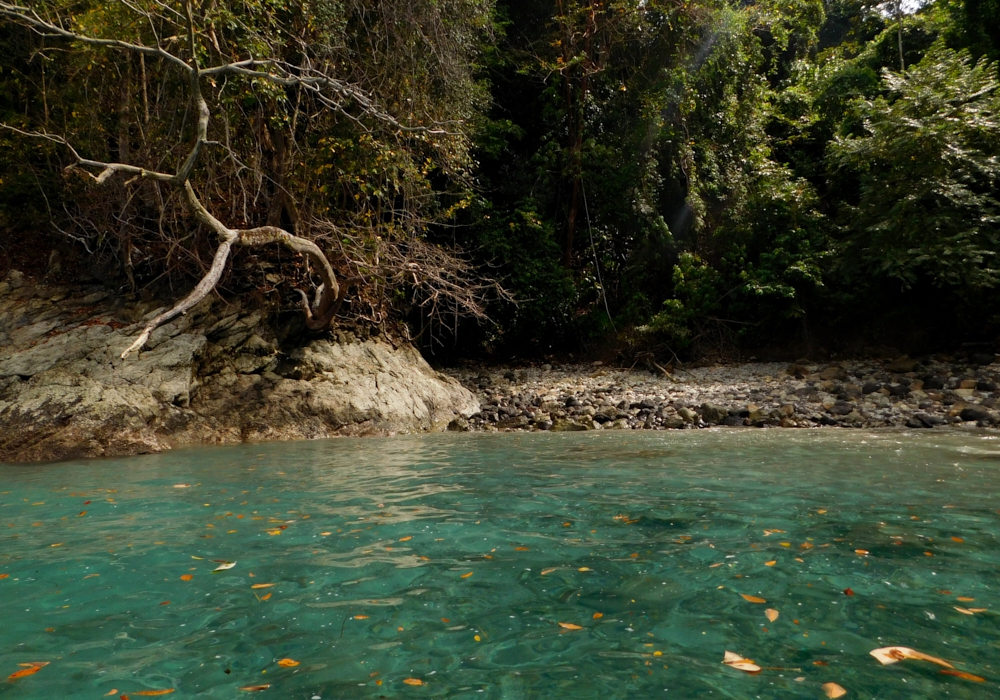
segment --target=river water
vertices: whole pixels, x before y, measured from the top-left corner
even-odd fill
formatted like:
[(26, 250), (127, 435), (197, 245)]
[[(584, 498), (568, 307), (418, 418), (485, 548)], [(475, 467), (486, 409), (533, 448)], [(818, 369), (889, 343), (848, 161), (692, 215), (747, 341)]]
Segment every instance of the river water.
[[(173, 697), (376, 698), (825, 698), (835, 682), (853, 698), (1000, 698), (1000, 439), (974, 434), (737, 430), (552, 434), (446, 435), (268, 444), (189, 450), (127, 459), (0, 467), (0, 675), (0, 698), (132, 698), (173, 690)], [(889, 645), (903, 645), (948, 661), (967, 677), (920, 659), (883, 666), (868, 652)], [(754, 676), (721, 663), (728, 649), (763, 668)]]

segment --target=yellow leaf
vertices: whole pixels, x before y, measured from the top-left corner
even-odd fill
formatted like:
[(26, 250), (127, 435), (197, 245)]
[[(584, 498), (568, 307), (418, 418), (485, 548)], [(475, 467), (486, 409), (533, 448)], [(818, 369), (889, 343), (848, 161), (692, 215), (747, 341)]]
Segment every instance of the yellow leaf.
[(184, 581), (189, 581), (193, 579), (193, 575), (189, 574), (185, 574), (180, 576), (180, 579)]
[(412, 536), (408, 536), (399, 539), (400, 542), (404, 542), (407, 541), (412, 540)]
[(469, 572), (464, 574), (460, 577), (464, 579), (472, 576), (474, 572)]
[(543, 576), (553, 572), (557, 570), (557, 568), (547, 568), (549, 569), (544, 569), (541, 571), (541, 575)]
[(266, 601), (270, 599), (272, 595), (272, 592), (260, 597), (261, 602), (262, 601)]
[(581, 567), (577, 570), (580, 572), (588, 572), (592, 570), (588, 567)]
[(970, 610), (962, 607), (956, 606), (954, 606), (954, 609), (959, 612), (966, 615), (974, 615), (974, 613)]
[(602, 616), (603, 618), (603, 613), (597, 612), (595, 612), (592, 616), (593, 619), (600, 619)]
[(777, 561), (776, 560), (773, 560), (765, 562), (765, 565), (771, 567), (776, 565)]
[(741, 594), (742, 597), (749, 602), (757, 604), (762, 604), (768, 602), (764, 599), (759, 597), (746, 594)]
[(258, 584), (254, 584), (250, 587), (253, 589), (259, 589), (271, 587), (275, 585), (277, 585), (273, 583), (256, 583)]
[(277, 661), (277, 664), (282, 667), (293, 667), (297, 666), (301, 663), (289, 658), (284, 658)]
[(780, 613), (775, 609), (769, 608), (765, 610), (765, 615), (770, 622), (774, 622), (778, 618)]
[(147, 690), (135, 692), (134, 695), (141, 696), (160, 696), (170, 694), (176, 691), (173, 689), (161, 689), (159, 690)]
[(746, 659), (735, 653), (727, 650), (724, 655), (724, 659), (723, 663), (731, 667), (749, 674), (755, 674), (760, 673), (761, 667), (755, 664), (752, 660)]
[(973, 602), (975, 599), (971, 597), (965, 596), (960, 596), (956, 599), (961, 602)]
[(353, 616), (353, 619), (357, 619), (359, 620), (363, 619), (367, 619), (370, 617), (366, 615), (359, 615), (361, 614)]
[(959, 543), (964, 543), (964, 539), (960, 537), (954, 536), (950, 537), (954, 542)]
[(837, 684), (832, 682), (829, 682), (822, 685), (822, 687), (828, 698), (834, 699), (839, 698), (847, 694), (847, 692), (844, 688)]
[(862, 556), (870, 554), (871, 553), (867, 550), (861, 549), (857, 549), (856, 548), (855, 553)]
[(563, 628), (569, 630), (579, 630), (584, 629), (580, 626), (571, 623), (559, 622), (558, 625)]
[(256, 692), (265, 690), (269, 688), (271, 684), (263, 684), (261, 685), (255, 685), (242, 687), (238, 688), (243, 691)]
[(884, 665), (894, 664), (902, 660), (909, 659), (925, 660), (948, 668), (954, 668), (950, 663), (939, 658), (928, 655), (910, 648), (898, 646), (893, 646), (873, 650), (869, 653)]
[(406, 685), (417, 686), (421, 686), (425, 684), (421, 679), (413, 678), (408, 678), (403, 681)]

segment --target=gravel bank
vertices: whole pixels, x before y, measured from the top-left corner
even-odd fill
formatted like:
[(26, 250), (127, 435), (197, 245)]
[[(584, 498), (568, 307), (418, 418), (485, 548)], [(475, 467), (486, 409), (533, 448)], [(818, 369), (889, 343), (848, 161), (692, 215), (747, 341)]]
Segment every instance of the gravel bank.
[(483, 431), (508, 430), (686, 429), (715, 426), (880, 428), (885, 427), (931, 428), (942, 426), (988, 427), (1000, 424), (1000, 366), (994, 355), (977, 355), (960, 362), (947, 358), (850, 361), (827, 364), (752, 363), (676, 370), (672, 376), (654, 376), (650, 372), (593, 365), (469, 368), (453, 369), (449, 373), (478, 395), (483, 408), (469, 419), (457, 418), (449, 429)]

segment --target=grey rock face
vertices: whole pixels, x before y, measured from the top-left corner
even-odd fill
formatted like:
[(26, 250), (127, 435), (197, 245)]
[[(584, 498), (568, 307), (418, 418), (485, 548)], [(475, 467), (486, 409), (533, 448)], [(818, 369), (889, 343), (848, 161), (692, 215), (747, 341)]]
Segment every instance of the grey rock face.
[(208, 298), (188, 313), (154, 332), (146, 349), (122, 362), (117, 356), (137, 335), (140, 322), (161, 310), (154, 304), (125, 304), (98, 288), (81, 289), (35, 285), (16, 274), (0, 284), (0, 461), (31, 461), (155, 452), (183, 444), (326, 437), (341, 435), (376, 435), (444, 429), (455, 417), (467, 418), (480, 410), (476, 398), (455, 380), (433, 370), (414, 348), (379, 339), (340, 343), (322, 338), (284, 354), (279, 351), (274, 332), (258, 312), (247, 312)]

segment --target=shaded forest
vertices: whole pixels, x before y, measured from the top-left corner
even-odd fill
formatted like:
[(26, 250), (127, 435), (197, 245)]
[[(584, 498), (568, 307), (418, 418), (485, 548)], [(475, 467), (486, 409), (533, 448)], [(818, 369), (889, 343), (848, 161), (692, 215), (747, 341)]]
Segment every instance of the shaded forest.
[[(218, 271), (209, 291), (284, 313), (402, 334), (439, 359), (577, 357), (674, 360), (997, 349), (1000, 233), (1000, 1), (940, 0), (918, 8), (853, 0), (734, 3), (712, 0), (408, 0), (88, 1), (44, 0), (21, 5), (0, 2), (0, 122), (0, 265), (71, 279), (102, 278), (127, 295), (160, 294), (175, 300)], [(307, 242), (322, 254), (239, 245), (217, 266), (220, 232), (266, 230)], [(202, 131), (196, 92), (212, 117)], [(303, 323), (303, 334), (324, 332), (329, 324)], [(190, 203), (194, 192), (220, 231)]]

